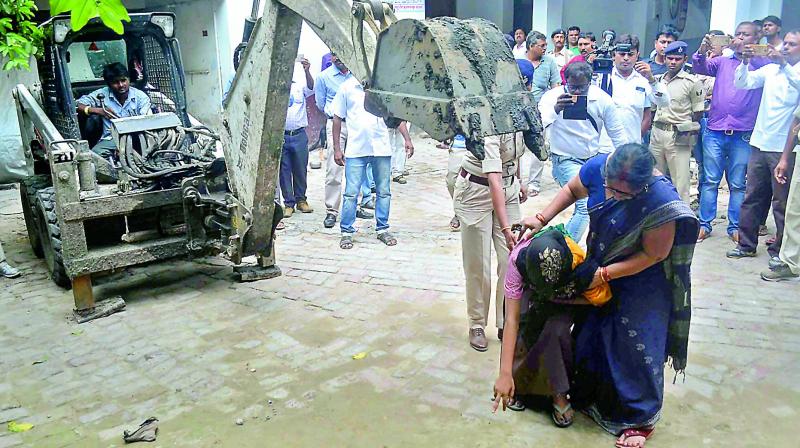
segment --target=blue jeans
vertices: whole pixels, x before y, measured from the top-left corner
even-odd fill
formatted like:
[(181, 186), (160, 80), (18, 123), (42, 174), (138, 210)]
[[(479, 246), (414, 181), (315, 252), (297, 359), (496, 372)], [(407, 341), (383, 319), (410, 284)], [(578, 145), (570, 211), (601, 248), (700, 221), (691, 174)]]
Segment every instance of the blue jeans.
[(730, 197), (728, 207), (728, 234), (738, 231), (740, 210), (745, 194), (745, 182), (748, 162), (750, 157), (751, 148), (749, 143), (751, 132), (747, 131), (735, 132), (731, 135), (726, 135), (724, 131), (717, 131), (706, 129), (703, 135), (703, 158), (704, 182), (701, 187), (699, 217), (701, 227), (709, 233), (712, 228), (711, 223), (716, 218), (717, 210), (718, 188), (724, 172), (730, 189)]
[(299, 134), (292, 136), (285, 133), (280, 164), (279, 184), (284, 200), (284, 206), (293, 208), (297, 202), (306, 200), (308, 154), (308, 138), (306, 132), (302, 131)]
[(700, 193), (701, 195), (705, 177), (703, 163), (703, 136), (707, 127), (707, 117), (705, 113), (699, 122), (700, 126), (700, 130), (696, 144), (692, 151), (692, 155), (695, 159), (698, 169), (698, 181)]
[[(573, 177), (578, 176), (581, 167), (585, 164), (588, 159), (581, 159), (553, 154), (551, 156), (553, 165), (552, 174), (554, 178), (562, 187), (568, 183)], [(576, 200), (574, 212), (566, 226), (566, 229), (575, 241), (580, 241), (585, 231), (589, 224), (589, 217), (587, 207), (587, 199)]]
[(373, 173), (369, 162), (366, 167), (366, 175), (360, 189), (361, 195), (361, 200), (360, 204), (363, 206), (370, 202), (372, 198), (372, 189), (375, 188), (375, 183)]
[(343, 234), (351, 234), (356, 232), (354, 225), (356, 217), (357, 205), (357, 197), (370, 171), (373, 175), (376, 189), (376, 201), (375, 214), (377, 231), (382, 232), (389, 228), (388, 222), (391, 198), (390, 188), (391, 178), (391, 156), (382, 157), (366, 156), (367, 157), (345, 158), (345, 189), (341, 214), (340, 228)]

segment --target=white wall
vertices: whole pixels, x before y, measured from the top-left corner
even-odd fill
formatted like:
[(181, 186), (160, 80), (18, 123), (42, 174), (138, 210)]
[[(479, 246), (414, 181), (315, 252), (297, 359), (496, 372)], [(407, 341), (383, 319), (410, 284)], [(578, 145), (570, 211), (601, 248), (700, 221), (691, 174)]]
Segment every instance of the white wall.
[(505, 33), (510, 32), (513, 25), (513, 0), (456, 0), (456, 13), (459, 18), (465, 18), (481, 17), (493, 22)]

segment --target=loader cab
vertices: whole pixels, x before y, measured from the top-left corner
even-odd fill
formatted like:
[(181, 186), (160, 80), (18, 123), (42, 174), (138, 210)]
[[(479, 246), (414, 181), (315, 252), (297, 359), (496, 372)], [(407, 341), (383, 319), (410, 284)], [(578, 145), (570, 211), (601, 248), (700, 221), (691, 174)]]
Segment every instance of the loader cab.
[(130, 23), (123, 22), (124, 34), (120, 35), (107, 28), (97, 19), (93, 19), (79, 31), (72, 31), (69, 16), (56, 16), (41, 26), (45, 29), (44, 56), (37, 62), (42, 84), (43, 108), (64, 138), (85, 139), (91, 148), (99, 139), (102, 132), (102, 123), (99, 116), (87, 116), (75, 113), (78, 98), (95, 90), (107, 86), (101, 76), (104, 66), (118, 61), (128, 68), (131, 86), (143, 91), (150, 97), (153, 113), (164, 112), (175, 112), (186, 127), (190, 125), (186, 109), (185, 82), (178, 41), (174, 36), (174, 15), (170, 13), (148, 13), (143, 14), (132, 14)]

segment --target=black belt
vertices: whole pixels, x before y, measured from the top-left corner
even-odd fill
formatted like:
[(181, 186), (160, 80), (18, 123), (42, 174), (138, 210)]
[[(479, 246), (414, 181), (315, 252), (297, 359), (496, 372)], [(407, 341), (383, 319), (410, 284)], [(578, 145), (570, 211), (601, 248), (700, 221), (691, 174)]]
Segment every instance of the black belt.
[(465, 178), (471, 182), (485, 186), (489, 186), (488, 178), (475, 175), (468, 173), (465, 169), (461, 168), (460, 173), (461, 177)]
[(670, 123), (658, 122), (653, 122), (653, 127), (666, 131), (672, 131), (676, 130), (674, 125)]
[(284, 135), (293, 136), (300, 134), (302, 132), (304, 132), (305, 128), (306, 127), (302, 127), (291, 131), (287, 130), (284, 131)]
[[(487, 177), (478, 176), (467, 172), (464, 168), (460, 168), (460, 176), (465, 178), (470, 181), (477, 184), (489, 187), (489, 182)], [(511, 183), (507, 185), (504, 185), (504, 188), (513, 184), (513, 178), (516, 176), (512, 175), (510, 176), (503, 176), (503, 180), (512, 179)]]

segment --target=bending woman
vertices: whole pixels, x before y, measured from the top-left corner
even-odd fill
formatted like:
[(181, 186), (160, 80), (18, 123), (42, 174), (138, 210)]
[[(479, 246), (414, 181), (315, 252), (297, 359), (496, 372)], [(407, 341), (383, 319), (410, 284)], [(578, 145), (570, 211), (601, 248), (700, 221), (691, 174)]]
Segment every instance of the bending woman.
[(578, 199), (587, 198), (590, 217), (590, 232), (587, 242), (589, 259), (597, 263), (600, 277), (611, 285), (612, 301), (600, 308), (590, 309), (584, 322), (576, 330), (575, 362), (576, 374), (572, 394), (576, 405), (580, 406), (605, 430), (618, 436), (617, 447), (642, 447), (660, 417), (663, 400), (664, 364), (670, 359), (677, 373), (686, 368), (690, 312), (690, 268), (699, 224), (692, 211), (680, 198), (673, 185), (654, 169), (654, 159), (646, 147), (638, 144), (620, 146), (612, 155), (599, 155), (589, 160), (542, 212), (523, 220), (524, 230), (536, 232)]
[[(572, 374), (573, 342), (570, 332), (576, 314), (585, 314), (586, 305), (602, 306), (611, 298), (610, 288), (597, 275), (597, 264), (584, 263), (585, 253), (566, 233), (561, 225), (520, 243), (511, 252), (505, 282), (506, 331), (501, 354), (500, 373), (495, 385), (495, 410), (500, 403), (513, 410), (521, 410), (525, 407), (516, 397), (534, 395), (551, 397), (553, 402), (552, 418), (557, 427), (566, 427), (572, 424), (573, 413), (568, 398)], [(587, 289), (593, 283), (597, 286)]]

